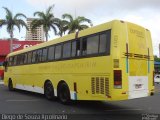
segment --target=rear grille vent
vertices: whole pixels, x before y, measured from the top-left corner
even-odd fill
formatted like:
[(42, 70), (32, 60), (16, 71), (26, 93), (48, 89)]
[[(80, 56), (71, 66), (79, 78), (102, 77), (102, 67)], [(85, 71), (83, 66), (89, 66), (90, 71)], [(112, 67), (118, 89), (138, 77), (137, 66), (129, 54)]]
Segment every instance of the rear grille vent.
[(91, 86), (92, 88), (91, 87), (92, 93), (93, 94), (95, 94), (95, 78), (92, 78), (91, 81)]
[(105, 92), (106, 96), (109, 96), (109, 79), (107, 78), (105, 78)]
[(99, 84), (99, 78), (97, 76), (96, 81), (96, 94), (99, 94), (100, 85)]
[(102, 94), (104, 94), (104, 78), (100, 78), (100, 87), (101, 85), (100, 92)]
[(102, 94), (108, 96), (109, 96), (109, 79), (104, 77), (92, 77), (91, 80), (91, 88), (92, 94)]

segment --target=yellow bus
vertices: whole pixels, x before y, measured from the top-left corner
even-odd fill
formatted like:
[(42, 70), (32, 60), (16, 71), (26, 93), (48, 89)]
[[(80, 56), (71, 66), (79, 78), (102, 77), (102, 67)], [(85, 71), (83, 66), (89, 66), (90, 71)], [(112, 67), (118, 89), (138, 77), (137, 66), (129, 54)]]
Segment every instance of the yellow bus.
[(153, 79), (154, 67), (154, 62), (152, 44), (150, 31), (138, 25), (124, 21), (118, 20), (115, 20), (83, 30), (76, 33), (70, 34), (60, 38), (15, 52), (11, 53), (6, 57), (4, 82), (6, 86), (8, 86), (9, 90), (20, 89), (45, 94), (47, 99), (55, 99), (57, 96), (62, 103), (67, 103), (71, 100), (101, 100), (106, 101), (125, 100), (149, 96), (154, 94), (154, 83)]

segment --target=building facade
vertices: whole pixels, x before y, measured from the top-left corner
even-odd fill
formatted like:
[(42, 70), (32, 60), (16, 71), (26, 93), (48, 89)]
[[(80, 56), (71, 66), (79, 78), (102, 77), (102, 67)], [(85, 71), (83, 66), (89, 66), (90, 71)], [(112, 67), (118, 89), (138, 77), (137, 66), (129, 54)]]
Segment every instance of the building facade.
[(35, 19), (33, 18), (27, 18), (27, 24), (28, 30), (26, 32), (26, 40), (39, 40), (44, 41), (44, 35), (43, 26), (37, 27), (36, 30), (35, 28), (33, 32), (31, 29), (31, 22)]
[[(3, 63), (5, 60), (5, 58), (10, 51), (10, 40), (0, 40), (0, 80), (3, 79), (4, 74), (3, 67)], [(13, 51), (17, 51), (23, 49), (24, 49), (31, 46), (42, 43), (42, 41), (23, 41), (13, 40)]]

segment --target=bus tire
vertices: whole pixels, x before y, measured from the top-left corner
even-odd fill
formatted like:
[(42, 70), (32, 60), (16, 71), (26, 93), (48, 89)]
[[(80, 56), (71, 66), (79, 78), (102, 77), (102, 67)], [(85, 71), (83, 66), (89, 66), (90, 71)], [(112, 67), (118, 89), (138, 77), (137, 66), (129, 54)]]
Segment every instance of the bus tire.
[(9, 91), (14, 91), (13, 84), (12, 80), (10, 78), (8, 82), (8, 87)]
[(58, 88), (58, 97), (61, 103), (64, 104), (69, 104), (70, 102), (70, 91), (68, 85), (64, 82), (60, 84)]
[(49, 81), (47, 81), (44, 86), (44, 91), (45, 97), (49, 100), (54, 100), (55, 96), (54, 95), (54, 89), (52, 83)]

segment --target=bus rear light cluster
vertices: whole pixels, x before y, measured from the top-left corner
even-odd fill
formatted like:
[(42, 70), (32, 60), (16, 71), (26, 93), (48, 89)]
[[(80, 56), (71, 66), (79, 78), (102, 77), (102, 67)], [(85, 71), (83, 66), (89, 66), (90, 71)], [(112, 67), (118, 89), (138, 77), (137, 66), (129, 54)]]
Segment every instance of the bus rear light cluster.
[(118, 89), (122, 88), (122, 71), (120, 70), (114, 70), (114, 88)]

